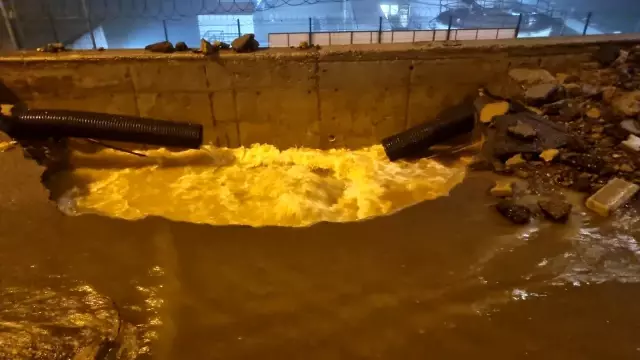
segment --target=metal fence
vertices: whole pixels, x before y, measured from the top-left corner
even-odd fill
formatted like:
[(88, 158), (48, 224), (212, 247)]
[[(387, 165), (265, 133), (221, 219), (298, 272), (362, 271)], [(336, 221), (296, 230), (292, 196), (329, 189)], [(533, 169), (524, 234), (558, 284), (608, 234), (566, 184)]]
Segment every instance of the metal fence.
[[(477, 39), (534, 36), (583, 35), (640, 31), (640, 1), (635, 9), (613, 9), (608, 12), (592, 12), (555, 9), (548, 0), (476, 0), (474, 4), (483, 8), (506, 10), (497, 15), (493, 13), (479, 18), (466, 18), (442, 15), (469, 2), (459, 0), (413, 0), (411, 10), (395, 9), (396, 13), (382, 14), (379, 2), (339, 0), (0, 0), (0, 49), (4, 51), (19, 49), (34, 49), (51, 42), (61, 42), (73, 49), (110, 48), (140, 48), (149, 43), (165, 40), (175, 42), (183, 40), (195, 47), (200, 38), (229, 42), (241, 34), (255, 33), (262, 46), (296, 46), (301, 40), (323, 45), (346, 43), (390, 43), (399, 42), (450, 39)], [(515, 11), (523, 8), (544, 14), (554, 21), (546, 34), (527, 31), (528, 19)], [(364, 11), (359, 8), (369, 6)]]
[(511, 39), (516, 37), (516, 28), (497, 28), (495, 29), (459, 29), (437, 30), (411, 30), (389, 31), (360, 31), (338, 32), (310, 33), (273, 33), (269, 34), (269, 47), (286, 47), (299, 46), (302, 42), (306, 42), (310, 44), (326, 46), (335, 45), (368, 44), (381, 44), (427, 42), (455, 40), (479, 40), (502, 39)]

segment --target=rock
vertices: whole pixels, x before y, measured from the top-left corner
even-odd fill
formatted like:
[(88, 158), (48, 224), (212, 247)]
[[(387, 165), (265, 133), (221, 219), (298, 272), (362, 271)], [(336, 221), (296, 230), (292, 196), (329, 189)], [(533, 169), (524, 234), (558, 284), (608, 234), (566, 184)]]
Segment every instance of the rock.
[(175, 46), (175, 50), (179, 52), (188, 51), (189, 49), (186, 43), (184, 42), (177, 42)]
[(572, 209), (572, 205), (565, 201), (557, 199), (550, 200), (542, 200), (538, 201), (538, 205), (540, 208), (544, 216), (549, 219), (556, 222), (566, 222), (568, 219)]
[(621, 143), (624, 147), (635, 152), (636, 152), (640, 151), (640, 137), (638, 137), (632, 134), (630, 134), (626, 140)]
[(559, 154), (559, 150), (555, 149), (546, 149), (538, 156), (546, 162), (550, 162)]
[(531, 175), (529, 172), (522, 169), (515, 169), (514, 171), (514, 175), (522, 179), (526, 179), (530, 177)]
[(526, 163), (526, 161), (522, 156), (521, 154), (517, 154), (510, 158), (505, 162), (505, 165), (508, 167), (513, 167)]
[(209, 55), (213, 54), (216, 50), (210, 42), (204, 39), (201, 39), (200, 44), (200, 52), (205, 55)]
[(491, 189), (490, 192), (492, 196), (499, 197), (508, 197), (513, 195), (513, 183), (512, 181), (502, 180), (498, 180), (495, 184)]
[(611, 137), (618, 141), (622, 141), (628, 138), (629, 134), (629, 132), (618, 124), (605, 125), (604, 132), (606, 135)]
[(513, 223), (522, 225), (529, 223), (531, 215), (531, 211), (525, 206), (516, 204), (511, 201), (503, 200), (496, 205), (497, 211), (503, 216), (509, 220)]
[(591, 181), (590, 174), (586, 173), (580, 173), (574, 180), (573, 188), (577, 191), (582, 192), (587, 192), (587, 193), (591, 191)]
[(593, 195), (586, 200), (586, 207), (603, 216), (608, 216), (631, 199), (640, 189), (640, 186), (637, 185), (618, 178), (612, 178), (605, 186), (600, 189)]
[(617, 88), (614, 86), (608, 86), (602, 89), (602, 100), (607, 104), (611, 104), (614, 98), (617, 93)]
[(494, 168), (492, 162), (491, 162), (486, 159), (482, 158), (481, 159), (477, 159), (472, 162), (469, 166), (469, 169), (475, 171), (489, 171), (494, 170)]
[(620, 128), (621, 127), (630, 133), (636, 135), (640, 135), (640, 124), (637, 120), (631, 119), (625, 119), (627, 120), (623, 120), (620, 124)]
[(162, 41), (164, 42), (160, 42), (148, 45), (144, 49), (151, 52), (160, 53), (171, 53), (175, 51), (175, 49), (172, 43), (167, 41)]
[(566, 96), (571, 98), (578, 97), (582, 95), (582, 88), (583, 87), (578, 84), (572, 83), (570, 83), (563, 86)]
[(62, 52), (67, 50), (64, 44), (62, 43), (50, 43), (46, 45), (45, 46), (41, 51), (45, 52), (54, 53)]
[(589, 84), (583, 84), (581, 87), (581, 91), (584, 96), (591, 97), (596, 97), (601, 95), (601, 90), (596, 86)]
[(613, 62), (611, 66), (620, 66), (624, 65), (627, 61), (630, 53), (629, 52), (624, 50), (620, 50), (617, 59)]
[(104, 47), (103, 47), (99, 47), (97, 50), (101, 52), (106, 50), (105, 49)]
[(571, 84), (580, 82), (580, 77), (577, 75), (567, 75), (564, 79), (564, 84)]
[(588, 146), (583, 140), (579, 138), (574, 136), (575, 137), (569, 137), (567, 141), (566, 145), (568, 149), (574, 152), (582, 153), (588, 151)]
[(600, 110), (597, 108), (590, 108), (586, 113), (587, 118), (596, 119), (600, 118), (601, 114)]
[(302, 41), (301, 43), (300, 41), (298, 48), (301, 49), (305, 50), (306, 49), (310, 49), (312, 47), (309, 43), (308, 41)]
[(616, 61), (620, 55), (621, 51), (619, 47), (614, 45), (603, 45), (594, 55), (594, 60), (596, 60), (600, 65), (604, 67), (608, 67), (612, 65)]
[(510, 106), (508, 102), (504, 101), (496, 100), (490, 97), (482, 95), (477, 98), (474, 102), (475, 113), (476, 121), (483, 123), (487, 123), (491, 122), (494, 117), (497, 116), (506, 114), (509, 110)]
[(232, 46), (229, 44), (221, 41), (215, 40), (213, 44), (213, 47), (217, 49), (228, 49)]
[(524, 95), (526, 103), (531, 105), (538, 106), (546, 104), (554, 101), (559, 88), (557, 84), (547, 83), (545, 84), (541, 84), (535, 85), (526, 90)]
[[(538, 154), (546, 149), (559, 148), (567, 144), (568, 138), (565, 128), (560, 124), (555, 123), (538, 115), (523, 112), (522, 113), (500, 116), (494, 119), (495, 131), (492, 135), (491, 133), (485, 145), (492, 148), (493, 155), (501, 159), (505, 159), (519, 153), (527, 154), (525, 153)], [(519, 121), (529, 125), (536, 131), (537, 135), (535, 139), (531, 140), (524, 140), (516, 138), (509, 134), (509, 127), (517, 125)]]
[(558, 156), (558, 160), (562, 163), (569, 166), (573, 167), (581, 171), (584, 171), (595, 174), (600, 174), (604, 169), (606, 164), (603, 159), (589, 154), (569, 153), (563, 153)]
[(521, 121), (517, 121), (515, 125), (508, 127), (508, 133), (514, 137), (518, 139), (525, 140), (533, 140), (537, 135), (536, 130), (530, 125)]
[(521, 85), (525, 85), (529, 86), (538, 84), (549, 83), (555, 83), (556, 79), (547, 70), (541, 69), (516, 68), (512, 69), (508, 72), (509, 77)]
[(255, 34), (246, 34), (239, 37), (234, 40), (231, 45), (234, 51), (241, 53), (246, 52), (251, 52), (256, 51), (259, 47), (259, 43), (255, 39)]
[(613, 109), (618, 113), (629, 117), (633, 117), (637, 116), (640, 112), (640, 91), (633, 91), (624, 93), (614, 98), (612, 102)]
[(635, 170), (633, 166), (629, 164), (625, 163), (626, 164), (621, 164), (619, 167), (619, 171), (624, 172), (631, 173), (629, 172), (634, 172)]

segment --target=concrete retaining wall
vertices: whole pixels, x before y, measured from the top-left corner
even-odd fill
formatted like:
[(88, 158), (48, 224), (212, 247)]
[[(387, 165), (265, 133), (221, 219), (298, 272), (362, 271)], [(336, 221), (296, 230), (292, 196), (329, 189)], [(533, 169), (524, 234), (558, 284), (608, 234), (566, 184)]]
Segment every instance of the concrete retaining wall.
[(96, 111), (203, 123), (206, 130), (206, 141), (219, 146), (235, 147), (255, 143), (270, 143), (282, 148), (297, 146), (318, 147), (360, 147), (376, 143), (382, 138), (434, 117), (441, 110), (476, 92), (479, 87), (513, 67), (543, 67), (553, 71), (576, 72), (598, 47), (611, 42), (627, 45), (640, 41), (640, 37), (612, 36), (533, 40), (482, 41), (446, 44), (363, 46), (337, 47), (306, 51), (272, 49), (253, 54), (226, 53), (210, 58), (194, 54), (156, 55), (133, 51), (79, 52), (50, 55), (26, 53), (0, 59), (0, 78), (4, 86), (0, 98), (4, 102), (25, 101), (30, 107)]

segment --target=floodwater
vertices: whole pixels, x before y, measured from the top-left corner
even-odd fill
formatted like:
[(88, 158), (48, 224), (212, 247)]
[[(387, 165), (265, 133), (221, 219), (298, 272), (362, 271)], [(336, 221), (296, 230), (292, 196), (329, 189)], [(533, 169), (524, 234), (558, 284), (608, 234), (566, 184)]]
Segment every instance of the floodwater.
[[(384, 359), (521, 359), (640, 359), (640, 284), (640, 218), (633, 204), (609, 219), (598, 218), (576, 205), (569, 224), (554, 224), (538, 219), (526, 227), (510, 225), (490, 207), (495, 202), (487, 193), (492, 175), (465, 172), (465, 158), (446, 162), (436, 159), (393, 166), (380, 157), (379, 148), (352, 152), (310, 152), (301, 157), (269, 151), (271, 161), (253, 161), (234, 152), (227, 162), (180, 165), (181, 160), (164, 159), (163, 166), (139, 166), (149, 158), (134, 159), (125, 169), (107, 160), (99, 170), (87, 159), (75, 163), (83, 165), (61, 178), (71, 191), (63, 191), (63, 209), (78, 216), (65, 215), (50, 202), (39, 178), (42, 169), (16, 151), (1, 153), (0, 202), (0, 359)], [(288, 203), (284, 216), (273, 216), (282, 200)], [(218, 198), (220, 216), (212, 206), (197, 207)], [(257, 176), (272, 185), (261, 189)], [(210, 172), (226, 179), (222, 185)], [(305, 193), (315, 200), (303, 202)]]

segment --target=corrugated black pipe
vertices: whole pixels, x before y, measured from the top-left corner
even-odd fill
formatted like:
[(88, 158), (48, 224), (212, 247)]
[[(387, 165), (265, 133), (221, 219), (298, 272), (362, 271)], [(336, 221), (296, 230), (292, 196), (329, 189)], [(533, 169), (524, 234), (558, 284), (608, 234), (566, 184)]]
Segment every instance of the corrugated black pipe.
[(466, 102), (462, 104), (446, 110), (438, 116), (436, 120), (427, 122), (416, 126), (397, 134), (383, 139), (381, 143), (389, 160), (393, 161), (401, 159), (414, 157), (422, 153), (433, 145), (443, 142), (462, 134), (467, 133), (472, 131), (474, 126), (474, 117), (473, 108), (470, 103)]
[(144, 118), (99, 113), (61, 110), (30, 110), (13, 108), (11, 116), (2, 118), (3, 130), (13, 137), (21, 139), (70, 137), (129, 142), (152, 145), (191, 148), (198, 148), (202, 145), (203, 137), (203, 129), (201, 124), (180, 123)]

